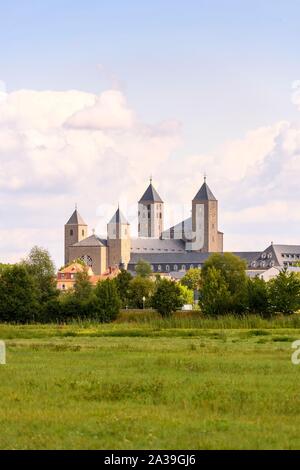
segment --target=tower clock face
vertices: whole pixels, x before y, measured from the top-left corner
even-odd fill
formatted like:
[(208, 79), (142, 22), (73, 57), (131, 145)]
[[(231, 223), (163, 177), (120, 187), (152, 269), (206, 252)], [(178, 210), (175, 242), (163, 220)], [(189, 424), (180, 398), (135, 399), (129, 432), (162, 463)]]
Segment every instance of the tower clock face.
[(87, 255), (84, 255), (80, 258), (87, 266), (92, 267), (92, 259), (91, 257)]

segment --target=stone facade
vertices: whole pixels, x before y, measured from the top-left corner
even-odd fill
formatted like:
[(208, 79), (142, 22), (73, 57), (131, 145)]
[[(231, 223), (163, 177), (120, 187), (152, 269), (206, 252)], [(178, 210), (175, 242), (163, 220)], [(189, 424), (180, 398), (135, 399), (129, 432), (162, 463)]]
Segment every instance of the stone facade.
[(110, 222), (107, 227), (107, 231), (108, 259), (108, 266), (118, 266), (123, 265), (126, 270), (130, 259), (131, 244), (130, 229), (129, 224), (118, 208), (116, 213)]
[(68, 221), (65, 226), (64, 236), (65, 238), (64, 244), (65, 248), (65, 252), (64, 259), (66, 265), (69, 262), (70, 258), (69, 248), (74, 244), (83, 240), (88, 236), (88, 226), (81, 217), (78, 212), (76, 208), (70, 219)]

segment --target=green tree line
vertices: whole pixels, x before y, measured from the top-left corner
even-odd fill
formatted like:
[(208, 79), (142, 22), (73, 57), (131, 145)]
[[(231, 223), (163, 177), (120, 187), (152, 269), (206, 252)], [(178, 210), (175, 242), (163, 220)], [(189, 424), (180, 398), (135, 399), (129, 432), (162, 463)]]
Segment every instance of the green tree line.
[(56, 276), (55, 267), (48, 252), (35, 246), (27, 258), (17, 265), (0, 265), (0, 321), (20, 323), (41, 322), (64, 322), (76, 319), (90, 319), (101, 322), (110, 322), (117, 318), (120, 308), (132, 308), (137, 309), (154, 308), (163, 316), (168, 316), (186, 304), (193, 304), (194, 293), (198, 292), (199, 304), (199, 314), (217, 316), (229, 314), (244, 315), (254, 313), (267, 317), (278, 313), (288, 315), (300, 310), (300, 275), (282, 270), (277, 277), (268, 282), (256, 277), (251, 279), (246, 274), (246, 263), (232, 254), (212, 254), (201, 269), (190, 269), (179, 283), (159, 276), (154, 276), (148, 263), (142, 260), (138, 263), (136, 276), (132, 276), (128, 271), (122, 269), (116, 278), (100, 281), (95, 287), (91, 285), (86, 271), (77, 274), (74, 289), (67, 292), (59, 292), (56, 287)]

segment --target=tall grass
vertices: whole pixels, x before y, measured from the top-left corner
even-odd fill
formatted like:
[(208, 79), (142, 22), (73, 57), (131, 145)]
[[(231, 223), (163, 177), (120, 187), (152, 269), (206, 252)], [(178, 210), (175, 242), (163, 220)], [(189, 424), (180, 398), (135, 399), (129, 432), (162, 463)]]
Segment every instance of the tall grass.
[(271, 329), (278, 328), (300, 328), (300, 315), (296, 314), (289, 316), (278, 315), (268, 319), (258, 315), (250, 314), (246, 316), (226, 315), (218, 317), (207, 317), (197, 311), (185, 312), (178, 312), (167, 318), (163, 318), (156, 312), (152, 310), (122, 310), (115, 323), (123, 324), (128, 322), (133, 326), (143, 325), (158, 329), (171, 328), (178, 328), (189, 329), (193, 328), (202, 329), (246, 329), (267, 328)]

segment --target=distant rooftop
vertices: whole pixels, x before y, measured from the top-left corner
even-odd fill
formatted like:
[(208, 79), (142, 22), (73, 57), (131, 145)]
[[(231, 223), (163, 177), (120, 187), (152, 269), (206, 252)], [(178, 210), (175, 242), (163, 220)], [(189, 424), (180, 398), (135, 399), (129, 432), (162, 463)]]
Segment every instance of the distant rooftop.
[(110, 224), (125, 224), (129, 225), (129, 223), (124, 215), (118, 207), (117, 211), (115, 213), (109, 223)]
[(211, 200), (216, 201), (216, 199), (206, 182), (206, 176), (204, 179), (204, 182), (200, 189), (194, 198), (194, 201)]
[(107, 240), (105, 239), (103, 239), (94, 234), (86, 238), (81, 241), (76, 243), (73, 245), (71, 246), (85, 246), (83, 247), (107, 246)]
[(79, 213), (77, 209), (75, 209), (75, 210), (66, 224), (67, 225), (82, 225), (86, 226), (87, 225)]
[(152, 184), (152, 180), (150, 180), (150, 184), (143, 195), (139, 202), (141, 203), (143, 202), (147, 202), (151, 203), (152, 202), (156, 202), (163, 203), (162, 199), (161, 198)]

